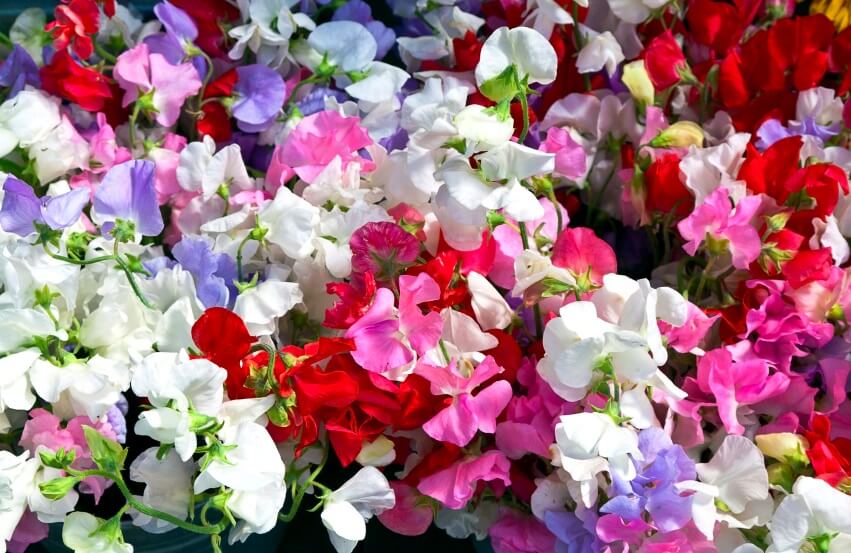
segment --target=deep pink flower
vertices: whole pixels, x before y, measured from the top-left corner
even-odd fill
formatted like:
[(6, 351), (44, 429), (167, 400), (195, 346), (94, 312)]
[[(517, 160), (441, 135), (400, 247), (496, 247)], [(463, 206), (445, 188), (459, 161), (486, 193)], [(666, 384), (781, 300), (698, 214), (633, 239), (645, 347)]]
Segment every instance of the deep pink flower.
[(510, 486), (510, 462), (502, 452), (491, 450), (477, 457), (467, 457), (457, 461), (447, 468), (430, 475), (422, 479), (417, 487), (420, 492), (437, 500), (450, 509), (462, 509), (475, 494), (480, 482), (494, 482), (499, 481), (505, 486)]
[(555, 172), (571, 180), (576, 180), (583, 176), (587, 169), (587, 162), (585, 150), (581, 145), (574, 141), (569, 132), (559, 127), (552, 127), (548, 130), (546, 139), (540, 146), (541, 151), (555, 154)]
[(427, 274), (423, 273), (416, 277), (405, 275), (399, 278), (400, 297), (398, 311), (394, 309), (395, 297), (392, 291), (383, 287), (376, 291), (374, 300), (369, 310), (348, 329), (345, 336), (354, 340), (356, 348), (351, 355), (359, 365), (367, 370), (383, 374), (392, 379), (399, 379), (413, 368), (414, 354), (421, 355), (436, 346), (440, 336), (443, 324), (439, 313), (434, 312), (424, 315), (420, 312), (419, 304), (436, 300), (440, 297), (440, 290), (435, 281)]
[(151, 108), (156, 111), (155, 119), (160, 125), (170, 126), (176, 123), (185, 100), (199, 91), (201, 84), (197, 71), (191, 63), (170, 64), (162, 54), (151, 53), (145, 43), (141, 43), (120, 55), (116, 62), (113, 74), (120, 87), (125, 91), (122, 102), (123, 107), (136, 101), (142, 95), (151, 94)]
[(394, 507), (379, 514), (378, 518), (384, 526), (398, 534), (406, 536), (416, 536), (421, 535), (427, 531), (433, 520), (433, 510), (429, 505), (421, 501), (422, 496), (413, 487), (400, 481), (391, 481), (390, 485), (394, 492), (396, 501)]
[(392, 280), (403, 267), (414, 262), (419, 254), (419, 244), (415, 237), (394, 222), (372, 222), (362, 226), (354, 232), (349, 242), (352, 253), (352, 264), (353, 270), (360, 273), (367, 272), (372, 272), (378, 280), (386, 282)]
[(669, 347), (680, 353), (687, 353), (697, 348), (701, 341), (712, 326), (719, 317), (718, 315), (712, 316), (707, 316), (702, 309), (689, 302), (687, 308), (687, 318), (685, 324), (677, 327), (660, 320), (659, 323), (660, 330), (667, 339)]
[(749, 345), (748, 341), (736, 346), (709, 351), (697, 362), (697, 381), (703, 391), (714, 395), (720, 418), (729, 434), (743, 434), (745, 429), (738, 421), (737, 412), (740, 407), (758, 403), (782, 394), (789, 386), (789, 376), (779, 372), (771, 373), (769, 363), (762, 359), (754, 358), (739, 360), (734, 359), (734, 352), (740, 356)]
[(552, 260), (553, 265), (567, 269), (580, 281), (587, 276), (590, 283), (596, 286), (601, 286), (604, 275), (617, 272), (617, 261), (614, 251), (609, 244), (597, 237), (592, 229), (581, 227), (565, 229), (558, 237), (553, 247)]
[(473, 391), (486, 382), (503, 371), (489, 355), (466, 375), (458, 367), (457, 360), (453, 360), (448, 366), (442, 367), (423, 362), (419, 363), (415, 370), (417, 374), (427, 379), (431, 384), (431, 394), (436, 395), (447, 395), (453, 398), (451, 403), (423, 425), (423, 430), (432, 438), (462, 447), (466, 446), (480, 429), (483, 433), (494, 433), (496, 429), (496, 420), (510, 400), (512, 395), (511, 384), (504, 380), (498, 380), (480, 391), (474, 396)]
[(500, 518), (490, 527), (489, 532), (492, 547), (496, 553), (550, 553), (554, 551), (556, 539), (543, 523), (532, 516), (523, 514), (513, 509), (503, 509)]
[(740, 269), (746, 269), (750, 263), (757, 259), (761, 251), (761, 241), (756, 227), (752, 222), (762, 205), (762, 199), (758, 196), (747, 196), (741, 199), (731, 213), (731, 203), (727, 189), (720, 187), (705, 198), (704, 203), (696, 207), (692, 214), (680, 221), (677, 227), (680, 233), (687, 241), (684, 248), (687, 253), (694, 255), (701, 244), (709, 235), (715, 240), (721, 242), (726, 241), (732, 257), (733, 266)]
[(359, 154), (359, 150), (374, 144), (357, 117), (345, 117), (334, 111), (322, 111), (304, 118), (289, 135), (284, 143), (277, 147), (273, 155), (274, 174), (277, 185), (281, 179), (288, 180), (289, 168), (303, 180), (311, 184), (335, 158), (340, 157), (344, 172), (351, 163), (359, 164), (361, 172), (369, 172), (375, 169), (375, 163)]

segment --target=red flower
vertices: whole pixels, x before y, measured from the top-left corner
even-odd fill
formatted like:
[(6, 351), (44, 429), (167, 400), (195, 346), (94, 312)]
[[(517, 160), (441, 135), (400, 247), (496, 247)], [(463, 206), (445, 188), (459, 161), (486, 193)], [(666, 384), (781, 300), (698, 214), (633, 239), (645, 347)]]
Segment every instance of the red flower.
[(453, 50), (455, 54), (455, 65), (452, 69), (455, 71), (474, 71), (478, 64), (483, 43), (477, 37), (473, 31), (468, 31), (462, 39), (453, 39)]
[(784, 263), (781, 270), (784, 275), (791, 286), (796, 289), (811, 282), (827, 279), (833, 266), (833, 261), (830, 248), (823, 248), (816, 250), (810, 250), (800, 251), (790, 260)]
[(172, 4), (186, 12), (195, 23), (199, 33), (196, 43), (200, 48), (210, 55), (216, 57), (225, 57), (225, 52), (222, 48), (226, 38), (223, 29), (227, 28), (227, 24), (238, 20), (240, 16), (239, 10), (226, 0), (170, 0)]
[(56, 52), (49, 63), (40, 69), (40, 74), (43, 88), (48, 92), (75, 103), (85, 110), (93, 112), (102, 111), (109, 105), (114, 104), (111, 100), (120, 97), (119, 93), (114, 93), (106, 76), (94, 69), (84, 67), (75, 62), (66, 50)]
[(851, 27), (849, 27), (837, 35), (830, 47), (829, 52), (830, 71), (844, 75), (836, 93), (841, 96), (851, 90)]
[(820, 478), (835, 486), (851, 475), (851, 440), (844, 438), (831, 439), (831, 421), (827, 416), (820, 414), (814, 414), (810, 423), (810, 431), (804, 431), (804, 435), (810, 444), (810, 448), (806, 452), (816, 475)]
[(762, 153), (750, 144), (748, 145), (747, 156), (740, 169), (737, 178), (746, 182), (749, 189), (754, 193), (764, 193), (775, 198), (779, 201), (784, 192), (784, 185), (798, 169), (800, 152), (803, 145), (802, 139), (798, 136), (785, 138), (776, 142)]
[(347, 329), (365, 314), (371, 304), (376, 291), (376, 282), (371, 272), (352, 274), (351, 283), (341, 282), (334, 282), (326, 284), (326, 292), (330, 295), (337, 295), (339, 298), (332, 307), (326, 310), (324, 326), (336, 329)]
[(54, 12), (56, 20), (46, 25), (45, 30), (51, 33), (55, 48), (60, 51), (70, 48), (80, 58), (84, 60), (89, 58), (94, 51), (92, 36), (98, 32), (99, 24), (99, 10), (94, 0), (71, 0), (64, 4), (57, 5)]
[[(249, 375), (249, 365), (243, 366), (243, 360), (250, 352), (252, 346), (256, 340), (249, 333), (243, 321), (239, 316), (227, 309), (220, 307), (213, 307), (206, 310), (192, 327), (192, 338), (204, 357), (228, 371), (227, 384), (229, 396), (233, 399), (244, 397), (254, 397), (245, 387), (245, 382)], [(262, 363), (268, 363), (268, 357)]]
[(726, 53), (737, 44), (744, 30), (755, 14), (751, 14), (749, 18), (732, 3), (712, 0), (694, 0), (688, 4), (688, 10), (686, 14), (686, 21), (692, 39), (701, 44), (709, 47), (717, 53), (722, 55)]
[(644, 52), (645, 67), (654, 86), (658, 90), (664, 90), (680, 81), (680, 72), (689, 68), (683, 52), (670, 30), (666, 31), (652, 39), (648, 44)]
[(674, 213), (677, 219), (683, 218), (690, 214), (694, 206), (694, 197), (682, 182), (679, 169), (680, 159), (676, 154), (668, 153), (654, 160), (645, 172), (646, 200), (646, 208), (648, 212), (655, 212), (663, 214)]
[(205, 88), (203, 98), (205, 102), (201, 108), (203, 115), (196, 120), (196, 128), (201, 135), (211, 136), (215, 141), (220, 142), (229, 140), (232, 134), (231, 119), (223, 103), (215, 101), (206, 101), (211, 99), (230, 97), (233, 93), (233, 89), (238, 79), (238, 75), (236, 69), (231, 69), (214, 80)]

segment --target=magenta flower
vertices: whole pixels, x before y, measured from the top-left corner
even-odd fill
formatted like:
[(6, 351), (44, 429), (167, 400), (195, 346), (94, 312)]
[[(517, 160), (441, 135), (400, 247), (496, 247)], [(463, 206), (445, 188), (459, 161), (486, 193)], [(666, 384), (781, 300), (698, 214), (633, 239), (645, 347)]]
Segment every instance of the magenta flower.
[(423, 425), (423, 430), (431, 437), (438, 441), (451, 443), (463, 448), (471, 441), (477, 432), (492, 433), (496, 432), (496, 420), (505, 408), (512, 396), (511, 384), (504, 380), (499, 380), (481, 390), (474, 396), (473, 391), (502, 371), (493, 358), (488, 356), (468, 374), (464, 374), (458, 366), (458, 361), (454, 360), (446, 367), (435, 366), (425, 362), (418, 364), (415, 372), (430, 382), (432, 395), (447, 395), (452, 397), (452, 402)]
[(176, 123), (183, 105), (187, 98), (196, 94), (202, 86), (197, 71), (191, 63), (182, 63), (175, 65), (170, 64), (163, 55), (151, 52), (146, 44), (142, 43), (118, 56), (113, 74), (120, 87), (125, 91), (122, 102), (125, 107), (138, 100), (142, 96), (150, 95), (150, 106), (144, 106), (156, 113), (155, 119), (159, 125), (170, 126)]
[[(735, 359), (729, 348), (722, 348), (707, 352), (703, 357), (699, 358), (697, 366), (697, 382), (702, 391), (714, 394), (720, 418), (729, 434), (743, 434), (745, 429), (739, 422), (737, 412), (740, 407), (756, 404), (781, 394), (788, 388), (790, 381), (788, 376), (779, 372), (770, 373), (770, 365), (766, 360), (755, 357), (741, 360)], [(737, 352), (743, 348), (731, 347)], [(744, 342), (745, 346), (749, 346), (749, 342)]]
[(415, 353), (420, 356), (436, 346), (440, 337), (443, 323), (439, 314), (435, 311), (423, 316), (418, 304), (439, 299), (440, 290), (435, 281), (428, 275), (424, 273), (416, 277), (403, 276), (399, 278), (400, 295), (398, 312), (394, 307), (395, 297), (391, 290), (384, 288), (377, 289), (372, 305), (367, 312), (348, 329), (345, 336), (354, 340), (356, 348), (351, 355), (359, 365), (369, 371), (383, 374), (392, 379), (399, 379), (412, 370)]
[(389, 222), (372, 222), (362, 226), (353, 233), (349, 243), (352, 254), (352, 267), (354, 271), (359, 273), (372, 272), (379, 281), (387, 282), (392, 280), (400, 271), (403, 266), (413, 263), (416, 259), (420, 251), (419, 243), (415, 237), (395, 223)]
[(558, 237), (553, 247), (552, 256), (552, 264), (558, 267), (567, 268), (585, 288), (590, 284), (601, 287), (603, 280), (603, 276), (617, 271), (617, 259), (614, 251), (610, 245), (596, 236), (592, 229), (583, 227), (566, 228)]
[(304, 118), (290, 134), (284, 143), (275, 150), (272, 163), (278, 166), (275, 173), (285, 175), (289, 172), (281, 167), (286, 166), (291, 167), (295, 174), (308, 183), (312, 183), (336, 157), (340, 157), (344, 172), (351, 163), (359, 164), (362, 172), (374, 171), (375, 166), (374, 162), (359, 155), (358, 151), (373, 144), (367, 132), (360, 124), (360, 120), (355, 117), (345, 117), (334, 111), (322, 111)]
[(761, 241), (756, 227), (752, 222), (762, 204), (760, 196), (749, 196), (742, 198), (731, 213), (731, 202), (726, 188), (720, 187), (705, 198), (704, 203), (696, 207), (693, 213), (678, 223), (679, 233), (688, 241), (684, 246), (685, 251), (691, 255), (695, 254), (701, 243), (709, 237), (719, 244), (718, 248), (722, 251), (729, 249), (734, 267), (745, 270), (748, 265), (757, 259), (761, 251)]
[(502, 452), (491, 450), (478, 457), (469, 457), (463, 458), (447, 468), (432, 474), (422, 479), (417, 487), (420, 492), (439, 501), (445, 506), (451, 509), (463, 509), (476, 492), (480, 482), (489, 482), (500, 481), (506, 486), (511, 485), (510, 474), (510, 462)]

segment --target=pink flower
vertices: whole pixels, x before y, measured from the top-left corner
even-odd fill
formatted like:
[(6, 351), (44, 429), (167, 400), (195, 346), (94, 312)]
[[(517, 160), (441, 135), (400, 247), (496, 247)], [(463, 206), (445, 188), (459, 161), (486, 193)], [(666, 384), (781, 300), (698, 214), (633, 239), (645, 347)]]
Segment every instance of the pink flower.
[(517, 382), (527, 389), (523, 395), (513, 397), (509, 403), (505, 412), (505, 420), (497, 424), (495, 435), (497, 447), (511, 459), (518, 459), (530, 453), (544, 457), (549, 456), (549, 447), (555, 440), (554, 429), (561, 415), (570, 414), (576, 411), (575, 404), (563, 401), (538, 374), (534, 363), (524, 357), (517, 374)]
[(37, 516), (27, 508), (24, 512), (14, 531), (7, 545), (9, 553), (23, 553), (27, 551), (29, 546), (42, 541), (48, 537), (48, 525), (40, 521)]
[(720, 187), (706, 197), (704, 203), (696, 207), (691, 215), (679, 222), (678, 229), (681, 235), (688, 241), (684, 246), (685, 251), (691, 255), (695, 254), (699, 246), (709, 236), (715, 241), (722, 243), (717, 246), (711, 245), (710, 248), (728, 249), (731, 253), (733, 266), (740, 269), (746, 269), (750, 263), (757, 259), (761, 251), (761, 242), (756, 226), (751, 223), (763, 203), (759, 196), (747, 196), (741, 199), (731, 214), (731, 202), (726, 188)]
[[(117, 438), (116, 434), (109, 422), (93, 422), (88, 417), (80, 416), (71, 419), (63, 429), (61, 419), (44, 409), (38, 408), (30, 411), (30, 418), (25, 424), (20, 440), (20, 444), (34, 454), (39, 446), (43, 446), (52, 451), (62, 448), (68, 451), (75, 450), (76, 457), (72, 467), (78, 470), (88, 470), (97, 467), (91, 459), (91, 454), (84, 436), (83, 426), (90, 426), (106, 437), (113, 440)], [(88, 477), (79, 485), (82, 492), (94, 494), (95, 502), (98, 502), (103, 492), (112, 482), (100, 477)]]
[(685, 323), (681, 326), (677, 327), (660, 320), (659, 323), (660, 330), (668, 341), (668, 346), (678, 352), (683, 353), (693, 352), (698, 346), (708, 331), (719, 317), (717, 316), (708, 317), (701, 309), (690, 302), (687, 305), (687, 318)]
[(617, 272), (617, 260), (613, 249), (604, 241), (596, 236), (591, 228), (578, 227), (565, 229), (558, 237), (553, 247), (552, 260), (553, 265), (568, 269), (576, 278), (581, 285), (586, 276), (590, 284), (601, 287), (604, 274)]
[(383, 374), (392, 379), (402, 378), (412, 367), (414, 353), (421, 355), (435, 347), (440, 337), (443, 323), (439, 314), (434, 311), (424, 316), (417, 305), (425, 302), (437, 300), (440, 296), (440, 290), (435, 281), (428, 275), (424, 273), (414, 277), (405, 275), (399, 278), (400, 296), (398, 313), (394, 308), (395, 296), (388, 288), (381, 288), (376, 291), (374, 300), (369, 310), (348, 329), (345, 336), (354, 340), (356, 348), (351, 355), (359, 365), (367, 370)]
[(416, 536), (421, 535), (427, 531), (433, 521), (433, 511), (429, 505), (420, 501), (422, 497), (414, 488), (400, 481), (391, 481), (390, 485), (395, 494), (396, 501), (394, 507), (379, 514), (378, 518), (384, 526), (398, 534), (408, 536)]
[[(714, 395), (720, 418), (729, 434), (743, 434), (745, 429), (738, 421), (737, 412), (740, 407), (758, 403), (782, 394), (789, 386), (790, 381), (787, 375), (777, 372), (770, 374), (770, 364), (762, 359), (743, 355), (749, 346), (749, 342), (743, 342), (739, 345), (710, 351), (698, 360), (697, 369), (697, 377), (698, 385), (703, 391)], [(734, 352), (741, 359), (734, 359)]]
[(186, 145), (186, 138), (173, 133), (166, 133), (162, 146), (151, 149), (147, 157), (155, 163), (155, 186), (158, 204), (163, 205), (174, 199), (179, 194), (184, 192), (177, 179), (177, 170), (179, 162), (180, 153)]
[(132, 155), (128, 149), (118, 146), (116, 142), (116, 136), (113, 129), (106, 121), (106, 116), (102, 113), (98, 113), (97, 118), (98, 130), (90, 139), (91, 154), (90, 169), (93, 173), (101, 173), (106, 171), (115, 165), (132, 159)]
[(120, 87), (125, 91), (122, 102), (125, 107), (139, 99), (140, 95), (151, 95), (149, 108), (156, 112), (156, 122), (164, 126), (170, 126), (176, 123), (185, 100), (199, 91), (201, 84), (197, 71), (191, 63), (171, 64), (159, 53), (151, 53), (145, 43), (141, 43), (119, 56), (116, 62), (113, 74)]
[(445, 506), (451, 509), (462, 509), (472, 498), (477, 490), (479, 482), (490, 482), (501, 481), (504, 486), (511, 485), (509, 460), (499, 451), (491, 450), (477, 457), (466, 457), (456, 462), (447, 468), (423, 478), (418, 485), (418, 490), (422, 493), (439, 501)]
[(271, 172), (279, 185), (286, 181), (291, 174), (288, 167), (303, 180), (311, 184), (337, 156), (341, 159), (344, 172), (351, 163), (359, 164), (361, 172), (373, 171), (375, 166), (374, 162), (359, 155), (358, 151), (374, 144), (357, 117), (345, 117), (334, 111), (322, 111), (304, 118), (289, 135), (284, 143), (276, 148), (273, 157)]
[(581, 178), (587, 170), (587, 161), (585, 151), (581, 145), (574, 141), (569, 132), (559, 127), (551, 127), (548, 131), (546, 139), (540, 146), (541, 151), (555, 154), (555, 172), (569, 179), (574, 180)]
[(532, 516), (526, 515), (511, 509), (504, 509), (499, 519), (490, 527), (489, 532), (492, 547), (496, 553), (552, 553), (555, 548), (555, 537), (550, 533), (542, 522)]
[(387, 282), (392, 280), (400, 271), (403, 267), (412, 263), (416, 260), (420, 250), (419, 244), (415, 237), (394, 222), (371, 222), (360, 227), (353, 233), (349, 243), (352, 253), (352, 269), (359, 273), (372, 272), (378, 280)]
[(458, 367), (458, 363), (455, 359), (447, 367), (438, 367), (422, 361), (414, 371), (430, 382), (432, 395), (447, 395), (453, 398), (451, 403), (423, 425), (423, 430), (431, 437), (437, 440), (454, 444), (460, 447), (466, 446), (479, 430), (486, 433), (494, 433), (496, 429), (496, 419), (505, 408), (512, 396), (511, 384), (504, 380), (498, 380), (473, 396), (472, 392), (484, 383), (502, 372), (502, 368), (498, 366), (492, 357), (488, 356), (474, 369), (467, 374), (462, 373)]

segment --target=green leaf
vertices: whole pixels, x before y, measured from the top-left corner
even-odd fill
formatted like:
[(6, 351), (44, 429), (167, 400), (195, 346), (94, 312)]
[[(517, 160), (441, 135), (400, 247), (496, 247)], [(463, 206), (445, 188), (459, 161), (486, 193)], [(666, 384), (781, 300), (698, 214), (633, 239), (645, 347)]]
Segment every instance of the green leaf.
[(127, 450), (123, 448), (120, 444), (101, 435), (98, 431), (91, 427), (87, 426), (83, 426), (84, 433), (87, 444), (91, 452), (92, 459), (100, 469), (111, 474), (117, 474), (123, 469), (127, 454)]
[(542, 293), (542, 297), (546, 298), (571, 292), (575, 289), (572, 285), (551, 277), (548, 277), (543, 279), (542, 283), (544, 287), (544, 291)]

